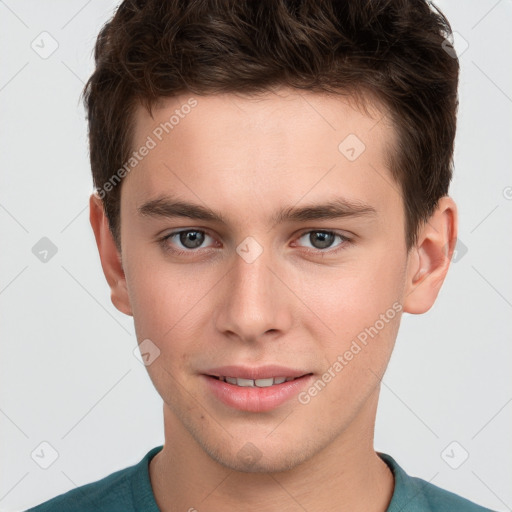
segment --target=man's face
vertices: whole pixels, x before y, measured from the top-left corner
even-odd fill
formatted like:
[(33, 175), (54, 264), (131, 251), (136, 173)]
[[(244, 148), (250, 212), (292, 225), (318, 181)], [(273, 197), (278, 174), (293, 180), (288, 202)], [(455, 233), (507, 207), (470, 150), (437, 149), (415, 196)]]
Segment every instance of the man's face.
[[(399, 326), (407, 263), (403, 203), (386, 164), (386, 152), (394, 137), (393, 128), (377, 109), (368, 117), (342, 98), (283, 89), (253, 99), (236, 95), (200, 96), (186, 95), (166, 100), (150, 115), (142, 107), (137, 111), (133, 146), (135, 150), (146, 144), (151, 148), (122, 184), (121, 213), (122, 260), (138, 342), (148, 340), (156, 357), (146, 369), (164, 401), (166, 428), (201, 448), (215, 460), (231, 468), (248, 471), (273, 471), (291, 468), (319, 453), (335, 439), (358, 439), (374, 418), (380, 379), (387, 365)], [(222, 220), (162, 215), (172, 209), (147, 205), (154, 200), (189, 203), (217, 213)], [(315, 207), (337, 202), (346, 215), (314, 216)], [(272, 387), (244, 387), (237, 384), (269, 384), (268, 377), (301, 377)], [(224, 382), (216, 377), (252, 376), (265, 380)], [(183, 107), (192, 96), (198, 103), (191, 108)], [(161, 128), (174, 115), (171, 128)], [(302, 216), (290, 213), (303, 208)]]

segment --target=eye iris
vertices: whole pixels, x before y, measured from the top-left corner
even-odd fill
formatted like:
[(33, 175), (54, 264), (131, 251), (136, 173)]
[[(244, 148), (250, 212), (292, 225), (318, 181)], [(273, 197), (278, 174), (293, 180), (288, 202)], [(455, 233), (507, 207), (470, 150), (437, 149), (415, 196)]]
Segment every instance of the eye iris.
[[(323, 232), (311, 232), (310, 235), (310, 241), (314, 247), (319, 239), (319, 247), (317, 245), (316, 248), (323, 248), (329, 247), (332, 243), (335, 235), (333, 233)], [(319, 236), (315, 241), (315, 237)]]
[[(191, 230), (189, 231), (183, 231), (178, 233), (181, 244), (188, 249), (194, 249), (199, 247), (204, 243), (205, 233), (198, 231)], [(332, 244), (336, 235), (334, 233), (321, 231), (314, 232), (310, 232), (309, 237), (310, 241), (315, 248), (320, 249), (324, 249), (330, 247)]]
[[(197, 231), (186, 231), (179, 234), (180, 241), (186, 248), (193, 249), (199, 247), (203, 243), (204, 239), (204, 233)], [(188, 244), (191, 242), (191, 245)]]

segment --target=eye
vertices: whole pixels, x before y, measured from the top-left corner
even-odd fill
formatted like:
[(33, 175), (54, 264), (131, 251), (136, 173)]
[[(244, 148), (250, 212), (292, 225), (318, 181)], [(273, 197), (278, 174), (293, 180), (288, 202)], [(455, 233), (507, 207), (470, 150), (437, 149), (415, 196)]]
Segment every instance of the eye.
[[(213, 240), (205, 231), (193, 229), (185, 230), (173, 232), (163, 237), (160, 241), (165, 249), (178, 254), (183, 254), (197, 252), (193, 250), (200, 248), (206, 238), (210, 238)], [(171, 242), (173, 239), (175, 244), (180, 244), (186, 250), (176, 249), (171, 246)]]
[[(302, 234), (298, 240), (304, 239), (305, 238), (307, 242), (311, 243), (313, 249), (317, 252), (336, 252), (341, 249), (345, 248), (346, 244), (350, 242), (349, 238), (333, 231), (313, 230)], [(330, 249), (333, 243), (336, 238), (340, 239), (340, 242), (335, 249), (327, 251), (324, 249)]]
[[(200, 249), (207, 238), (214, 239), (203, 230), (195, 229), (188, 229), (170, 233), (159, 240), (164, 250), (179, 255), (190, 255), (199, 251), (195, 249)], [(321, 253), (332, 254), (344, 249), (351, 239), (339, 233), (333, 231), (323, 230), (311, 230), (301, 235), (298, 240), (306, 239), (311, 245), (311, 252), (316, 254)], [(341, 242), (334, 249), (330, 249), (337, 237)]]

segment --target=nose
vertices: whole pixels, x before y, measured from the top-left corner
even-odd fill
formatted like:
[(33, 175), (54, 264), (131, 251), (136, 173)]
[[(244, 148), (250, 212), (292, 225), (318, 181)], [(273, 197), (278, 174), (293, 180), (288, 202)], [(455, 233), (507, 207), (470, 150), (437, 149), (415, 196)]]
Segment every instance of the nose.
[(240, 341), (252, 343), (265, 340), (270, 337), (274, 338), (288, 330), (292, 323), (293, 292), (284, 284), (285, 278), (281, 267), (272, 256), (271, 252), (264, 249), (254, 260), (236, 254), (231, 269), (226, 276), (220, 300), (216, 309), (216, 328), (224, 335)]

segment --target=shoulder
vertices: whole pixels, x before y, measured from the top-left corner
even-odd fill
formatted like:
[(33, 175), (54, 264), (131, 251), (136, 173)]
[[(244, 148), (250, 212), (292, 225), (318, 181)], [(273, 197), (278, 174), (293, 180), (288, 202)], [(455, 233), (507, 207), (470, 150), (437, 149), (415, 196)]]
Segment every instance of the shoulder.
[(130, 479), (132, 467), (129, 467), (115, 472), (97, 481), (80, 486), (53, 498), (28, 510), (27, 512), (51, 512), (61, 510), (66, 510), (70, 512), (92, 510), (96, 507), (100, 508), (102, 504), (109, 504), (117, 501), (123, 505), (123, 510), (134, 510), (131, 508), (126, 508), (127, 504), (126, 502), (130, 492)]
[(162, 447), (160, 446), (152, 449), (136, 464), (112, 473), (105, 477), (98, 480), (78, 487), (27, 510), (26, 512), (54, 512), (66, 510), (68, 512), (88, 512), (92, 510), (107, 510), (111, 512), (131, 512), (137, 510), (137, 504), (144, 500), (151, 500), (153, 496), (149, 480), (148, 464), (151, 459)]
[(422, 493), (432, 512), (450, 512), (455, 510), (459, 512), (494, 512), (489, 509), (475, 503), (452, 492), (448, 491), (426, 481), (416, 477), (409, 477), (418, 491)]
[(420, 478), (409, 476), (390, 455), (378, 452), (378, 454), (388, 465), (394, 474), (395, 480), (395, 487), (391, 502), (386, 512), (397, 512), (401, 510), (406, 510), (412, 512), (494, 512), (452, 492), (443, 489)]

